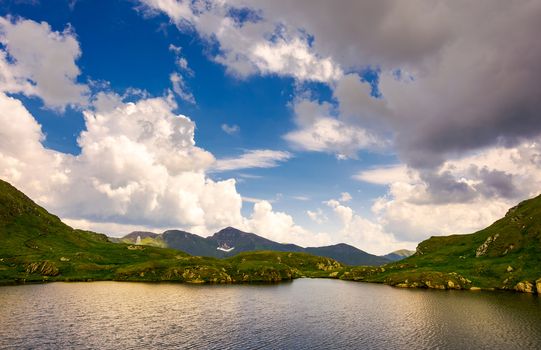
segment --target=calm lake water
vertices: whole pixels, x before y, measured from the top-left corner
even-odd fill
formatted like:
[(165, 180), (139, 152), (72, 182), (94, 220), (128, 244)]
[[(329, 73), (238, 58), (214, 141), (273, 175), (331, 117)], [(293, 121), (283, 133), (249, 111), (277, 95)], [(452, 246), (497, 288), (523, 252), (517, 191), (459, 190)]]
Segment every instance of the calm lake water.
[(380, 349), (423, 349), (430, 348), (453, 349), (541, 349), (541, 297), (503, 292), (471, 292), (398, 289), (382, 285), (319, 279), (301, 279), (293, 282), (274, 285), (197, 285), (126, 283), (114, 282), (70, 283), (0, 287), (0, 349), (51, 348), (129, 349), (133, 348), (256, 349), (262, 348), (299, 349), (375, 348)]

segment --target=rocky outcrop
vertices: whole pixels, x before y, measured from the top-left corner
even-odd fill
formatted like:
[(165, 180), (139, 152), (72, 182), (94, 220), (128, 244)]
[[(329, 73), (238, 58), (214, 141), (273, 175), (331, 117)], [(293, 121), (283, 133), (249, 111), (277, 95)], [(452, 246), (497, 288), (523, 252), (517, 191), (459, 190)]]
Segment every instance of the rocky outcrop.
[(402, 279), (391, 276), (384, 282), (396, 287), (405, 288), (418, 288), (441, 289), (443, 290), (448, 289), (469, 289), (471, 285), (471, 280), (468, 279), (455, 272), (448, 273), (434, 272), (428, 272), (430, 273), (413, 274), (409, 275), (407, 279)]
[(529, 281), (524, 281), (517, 283), (514, 289), (519, 292), (530, 293), (534, 293), (534, 285)]
[(41, 262), (35, 262), (27, 264), (26, 263), (25, 269), (26, 273), (30, 274), (37, 273), (38, 273), (44, 276), (56, 276), (60, 274), (58, 267), (53, 263), (49, 261), (43, 261)]
[(317, 262), (317, 267), (319, 270), (328, 271), (332, 271), (340, 268), (343, 266), (335, 260), (327, 259), (325, 261), (318, 263)]
[(486, 255), (486, 254), (491, 243), (493, 243), (499, 236), (499, 234), (495, 234), (494, 236), (489, 236), (482, 245), (479, 246), (476, 251), (476, 257), (480, 257), (481, 256)]

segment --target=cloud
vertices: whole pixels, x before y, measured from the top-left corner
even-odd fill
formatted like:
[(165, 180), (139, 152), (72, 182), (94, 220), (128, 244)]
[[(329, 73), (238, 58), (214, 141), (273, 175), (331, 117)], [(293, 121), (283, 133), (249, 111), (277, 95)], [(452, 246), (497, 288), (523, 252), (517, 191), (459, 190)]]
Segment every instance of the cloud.
[[(2, 119), (2, 130), (6, 130), (11, 118), (15, 116), (20, 120), (19, 129), (25, 128), (24, 138), (18, 139), (21, 146), (3, 142), (0, 151), (3, 160), (2, 169), (9, 169), (9, 173), (1, 175), (35, 197), (49, 209), (67, 218), (125, 224), (139, 224), (149, 226), (173, 226), (180, 225), (201, 231), (241, 222), (241, 196), (235, 191), (235, 180), (213, 181), (206, 177), (204, 172), (215, 160), (211, 154), (195, 146), (193, 138), (194, 124), (189, 118), (171, 113), (174, 106), (171, 101), (163, 98), (144, 99), (134, 103), (124, 103), (116, 96), (101, 94), (98, 98), (96, 111), (84, 111), (86, 129), (79, 137), (80, 155), (74, 156), (44, 149), (40, 142), (43, 138), (38, 125), (19, 102), (4, 96), (1, 109), (6, 112), (8, 104), (14, 113)], [(18, 134), (10, 133), (6, 138), (11, 141)]]
[(19, 100), (0, 92), (0, 177), (7, 180), (23, 189), (25, 193), (39, 203), (50, 203), (54, 198), (56, 189), (63, 186), (69, 182), (69, 172), (63, 166), (67, 156), (44, 148), (41, 143), (45, 138), (40, 126)]
[(181, 51), (182, 51), (181, 47), (170, 44), (169, 46), (169, 50), (175, 53), (176, 58), (175, 62), (178, 68), (183, 72), (189, 75), (189, 76), (193, 76), (195, 74), (194, 73), (188, 65), (188, 64), (187, 60), (183, 57), (181, 55)]
[(337, 232), (338, 237), (336, 237), (339, 241), (351, 244), (371, 253), (382, 255), (398, 249), (409, 248), (413, 248), (415, 244), (413, 240), (407, 239), (398, 240), (395, 236), (385, 229), (380, 223), (370, 220), (359, 215), (351, 208), (342, 204), (336, 200), (332, 199), (325, 202), (328, 207), (331, 208), (336, 217), (339, 219), (341, 228)]
[(402, 164), (396, 164), (398, 165), (393, 165), (377, 168), (367, 170), (363, 170), (354, 175), (353, 178), (359, 181), (375, 184), (382, 185), (387, 185), (391, 184), (395, 182), (405, 182), (410, 180), (411, 175), (408, 171), (408, 167)]
[(291, 243), (306, 246), (307, 242), (313, 245), (323, 245), (331, 243), (330, 238), (326, 233), (319, 233), (315, 234), (311, 233), (300, 226), (295, 224), (293, 218), (286, 213), (274, 211), (270, 202), (266, 201), (260, 201), (254, 204), (253, 210), (251, 216), (245, 220), (243, 228), (250, 232), (255, 232), (267, 238), (283, 243)]
[(264, 176), (251, 174), (244, 173), (240, 173), (236, 175), (242, 179), (259, 179), (263, 177)]
[[(533, 139), (539, 136), (541, 129), (539, 121), (541, 69), (537, 63), (541, 58), (541, 45), (537, 39), (539, 28), (538, 17), (541, 13), (541, 4), (534, 1), (527, 1), (517, 5), (506, 2), (445, 2), (415, 1), (405, 5), (399, 1), (382, 1), (372, 5), (349, 0), (335, 5), (324, 1), (297, 1), (293, 4), (282, 1), (265, 2), (235, 1), (234, 5), (260, 9), (261, 16), (270, 20), (279, 18), (286, 26), (302, 28), (313, 37), (312, 50), (323, 56), (329, 55), (344, 71), (354, 72), (337, 78), (331, 88), (338, 107), (340, 123), (330, 126), (337, 132), (348, 128), (362, 128), (370, 133), (392, 136), (393, 143), (401, 159), (414, 168), (435, 168), (448, 159), (470, 151), (498, 144), (513, 145), (525, 138)], [(377, 99), (371, 98), (367, 85), (353, 73), (372, 66), (379, 74), (376, 84), (381, 97)], [(304, 129), (316, 128), (317, 119)], [(320, 151), (328, 152), (329, 147), (319, 147)]]
[(226, 133), (230, 135), (235, 135), (239, 133), (240, 132), (240, 128), (238, 125), (232, 124), (234, 125), (229, 125), (224, 123), (224, 124), (221, 125), (221, 129)]
[(196, 102), (195, 98), (192, 94), (187, 87), (184, 78), (180, 74), (176, 73), (170, 73), (170, 80), (172, 84), (173, 88), (173, 92), (177, 95), (183, 100), (191, 104), (195, 104)]
[(298, 99), (294, 104), (295, 122), (297, 125), (297, 130), (292, 131), (284, 135), (284, 138), (295, 148), (302, 150), (323, 152), (336, 154), (337, 158), (355, 158), (358, 152), (363, 149), (381, 149), (385, 147), (385, 141), (369, 131), (360, 127), (350, 125), (332, 116), (332, 106), (327, 103), (319, 103), (315, 101), (304, 99)]
[(306, 213), (311, 220), (318, 224), (322, 224), (328, 221), (328, 218), (319, 207), (316, 211), (313, 211), (307, 210)]
[(264, 201), (266, 201), (270, 203), (272, 203), (276, 200), (267, 200), (259, 198), (243, 196), (242, 198), (243, 202), (252, 203), (258, 203)]
[(108, 236), (113, 237), (122, 237), (134, 231), (145, 231), (159, 233), (171, 229), (171, 227), (146, 226), (139, 224), (127, 224), (104, 222), (98, 222), (81, 219), (76, 219), (62, 218), (62, 221), (68, 225), (75, 228), (97, 232), (102, 232), (107, 233)]
[(217, 44), (219, 51), (213, 58), (218, 62), (226, 66), (229, 72), (240, 77), (246, 77), (255, 74), (292, 76), (300, 80), (323, 81), (321, 82), (333, 81), (342, 75), (342, 71), (331, 58), (319, 55), (312, 50), (309, 35), (297, 28), (284, 26), (282, 23), (271, 21), (258, 17), (255, 13), (243, 19), (235, 15), (234, 6), (230, 6), (227, 2), (210, 2), (203, 6), (199, 3), (179, 2), (167, 0), (142, 0), (140, 9), (147, 15), (162, 13), (166, 14), (181, 31), (195, 30), (201, 38), (212, 44)]
[(352, 198), (353, 197), (349, 194), (351, 193), (346, 192), (342, 192), (339, 200), (341, 202), (347, 202), (351, 200)]
[(246, 151), (241, 155), (237, 157), (218, 159), (215, 163), (212, 168), (213, 171), (227, 171), (252, 168), (270, 168), (278, 166), (280, 162), (284, 162), (290, 159), (293, 156), (288, 152), (283, 151), (267, 150), (262, 149), (260, 150), (252, 150)]
[(383, 178), (381, 182), (389, 185), (388, 193), (375, 201), (372, 209), (378, 221), (389, 232), (393, 232), (398, 239), (411, 240), (420, 240), (432, 235), (467, 233), (476, 231), (487, 226), (504, 215), (509, 208), (521, 200), (538, 195), (541, 184), (541, 147), (539, 143), (526, 141), (514, 147), (495, 146), (458, 159), (446, 161), (438, 169), (427, 172), (420, 171), (401, 165), (370, 170), (360, 174), (363, 180)]
[(39, 23), (29, 20), (0, 17), (0, 42), (5, 48), (0, 50), (0, 90), (9, 93), (22, 93), (28, 96), (35, 96), (40, 97), (48, 108), (62, 110), (67, 106), (81, 106), (87, 104), (89, 90), (87, 86), (76, 81), (81, 72), (75, 62), (80, 57), (81, 53), (78, 43), (73, 32), (69, 26), (62, 32), (53, 31), (47, 23), (43, 22)]
[[(300, 27), (313, 36), (312, 48), (323, 55), (331, 56), (348, 70), (370, 66), (394, 66), (405, 63), (418, 64), (426, 56), (438, 53), (447, 41), (452, 39), (451, 35), (453, 20), (460, 20), (449, 13), (449, 6), (459, 10), (472, 5), (466, 2), (454, 3), (450, 5), (444, 2), (414, 1), (405, 4), (399, 0), (388, 0), (369, 3), (352, 0), (333, 3), (323, 0), (303, 0), (292, 2), (285, 0), (268, 1), (258, 0), (229, 0), (228, 4), (241, 8), (246, 7), (259, 10), (260, 16), (270, 21), (276, 20), (293, 27)], [(477, 5), (486, 8), (487, 3)]]

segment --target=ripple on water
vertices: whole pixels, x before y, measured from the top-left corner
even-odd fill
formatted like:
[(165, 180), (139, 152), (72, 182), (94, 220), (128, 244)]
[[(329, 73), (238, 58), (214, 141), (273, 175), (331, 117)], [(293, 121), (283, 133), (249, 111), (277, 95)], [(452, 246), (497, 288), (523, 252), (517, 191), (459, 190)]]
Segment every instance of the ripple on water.
[(0, 288), (0, 348), (48, 348), (131, 349), (142, 348), (225, 349), (309, 349), (350, 348), (423, 349), (432, 348), (453, 349), (476, 348), (511, 349), (541, 348), (541, 305), (538, 296), (508, 293), (474, 293), (455, 291), (405, 290), (380, 285), (317, 279), (301, 279), (293, 282), (275, 285), (230, 285), (222, 286), (104, 282), (82, 283), (58, 283)]

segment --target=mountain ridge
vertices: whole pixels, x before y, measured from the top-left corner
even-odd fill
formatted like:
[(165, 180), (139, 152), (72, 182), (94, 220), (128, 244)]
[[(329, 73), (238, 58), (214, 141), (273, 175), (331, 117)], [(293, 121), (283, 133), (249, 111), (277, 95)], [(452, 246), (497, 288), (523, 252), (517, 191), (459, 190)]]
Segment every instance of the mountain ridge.
[[(305, 252), (313, 255), (332, 258), (346, 265), (371, 265), (378, 266), (391, 262), (391, 260), (368, 253), (353, 246), (343, 243), (328, 246), (316, 247), (303, 247), (293, 244), (279, 243), (250, 232), (246, 232), (230, 226), (216, 232), (208, 237), (204, 237), (180, 230), (167, 230), (161, 234), (142, 232), (146, 239), (152, 235), (155, 242), (147, 240), (146, 244), (160, 246), (161, 242), (165, 243), (165, 247), (179, 250), (190, 254), (210, 257), (223, 258), (234, 256), (240, 253), (249, 251), (268, 250), (283, 252)], [(136, 244), (138, 230), (119, 238), (121, 242)], [(145, 242), (142, 236), (141, 243)]]

